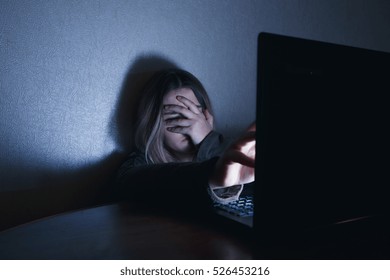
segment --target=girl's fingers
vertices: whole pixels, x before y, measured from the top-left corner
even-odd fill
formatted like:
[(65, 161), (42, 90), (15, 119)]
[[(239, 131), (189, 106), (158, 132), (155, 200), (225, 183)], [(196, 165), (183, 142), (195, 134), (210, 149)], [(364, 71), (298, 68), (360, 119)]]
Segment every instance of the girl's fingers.
[(174, 127), (167, 127), (166, 129), (170, 132), (175, 133), (182, 134), (186, 135), (188, 132), (188, 127), (178, 126)]
[(202, 107), (196, 104), (187, 98), (179, 95), (179, 96), (176, 97), (178, 101), (182, 103), (184, 105), (192, 112), (195, 114), (203, 113), (202, 112)]
[(192, 123), (192, 121), (188, 119), (184, 118), (175, 118), (173, 119), (169, 119), (165, 121), (165, 125), (168, 127), (185, 126), (190, 126)]
[(183, 118), (183, 116), (179, 114), (175, 113), (164, 113), (163, 116), (163, 120), (166, 121), (172, 119)]
[(256, 121), (254, 122), (248, 127), (248, 131), (256, 131)]
[(185, 117), (188, 118), (193, 118), (195, 115), (195, 113), (194, 113), (186, 107), (185, 107), (178, 105), (172, 104), (168, 104), (170, 105), (165, 105), (164, 108), (163, 114), (180, 114)]
[(239, 164), (253, 168), (255, 168), (255, 158), (244, 154), (238, 151), (233, 151), (228, 154), (227, 159), (232, 162), (239, 163)]
[(255, 144), (256, 140), (256, 132), (254, 131), (250, 131), (236, 141), (233, 145), (235, 147), (240, 148), (245, 146), (249, 143), (254, 142)]

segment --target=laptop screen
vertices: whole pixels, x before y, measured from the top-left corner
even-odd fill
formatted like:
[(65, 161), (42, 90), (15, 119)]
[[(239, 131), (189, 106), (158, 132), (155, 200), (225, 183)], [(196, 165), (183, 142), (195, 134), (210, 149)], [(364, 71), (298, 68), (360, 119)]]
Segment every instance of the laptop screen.
[(281, 229), (298, 229), (315, 227), (385, 212), (388, 203), (385, 195), (390, 186), (389, 167), (390, 77), (390, 54), (386, 53), (265, 33), (260, 33), (258, 44), (257, 148), (256, 161), (255, 228), (272, 234)]

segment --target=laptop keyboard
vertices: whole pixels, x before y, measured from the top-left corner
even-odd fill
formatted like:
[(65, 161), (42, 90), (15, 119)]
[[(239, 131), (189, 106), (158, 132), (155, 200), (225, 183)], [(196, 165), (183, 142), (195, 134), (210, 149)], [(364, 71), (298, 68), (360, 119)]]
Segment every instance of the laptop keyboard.
[(254, 209), (253, 198), (252, 196), (242, 196), (244, 197), (240, 197), (238, 200), (228, 203), (229, 204), (214, 203), (214, 207), (215, 207), (222, 210), (227, 211), (227, 212), (240, 217), (246, 217), (253, 216), (254, 211), (252, 210)]

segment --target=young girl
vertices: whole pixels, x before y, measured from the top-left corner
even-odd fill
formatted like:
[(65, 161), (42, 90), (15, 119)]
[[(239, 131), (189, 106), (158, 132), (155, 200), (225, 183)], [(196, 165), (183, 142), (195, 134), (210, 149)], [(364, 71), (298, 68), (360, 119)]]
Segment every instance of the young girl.
[(131, 198), (143, 196), (163, 201), (178, 200), (188, 205), (195, 204), (208, 204), (211, 199), (224, 203), (238, 199), (244, 184), (254, 181), (255, 133), (255, 124), (251, 127), (245, 135), (223, 152), (222, 147), (222, 136), (214, 130), (213, 114), (209, 98), (204, 88), (197, 78), (183, 70), (175, 69), (161, 71), (154, 75), (144, 90), (139, 107), (137, 123), (135, 133), (135, 150), (121, 167), (118, 173), (118, 183), (121, 194)]

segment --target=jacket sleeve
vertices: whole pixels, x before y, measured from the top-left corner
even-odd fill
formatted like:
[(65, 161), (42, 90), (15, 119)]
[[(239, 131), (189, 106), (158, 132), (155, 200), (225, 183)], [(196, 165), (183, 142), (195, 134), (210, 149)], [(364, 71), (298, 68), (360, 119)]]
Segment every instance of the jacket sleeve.
[(213, 131), (212, 130), (198, 146), (198, 149), (195, 161), (200, 162), (207, 160), (211, 158), (220, 156), (223, 152), (224, 146), (223, 141), (223, 137), (220, 133)]

